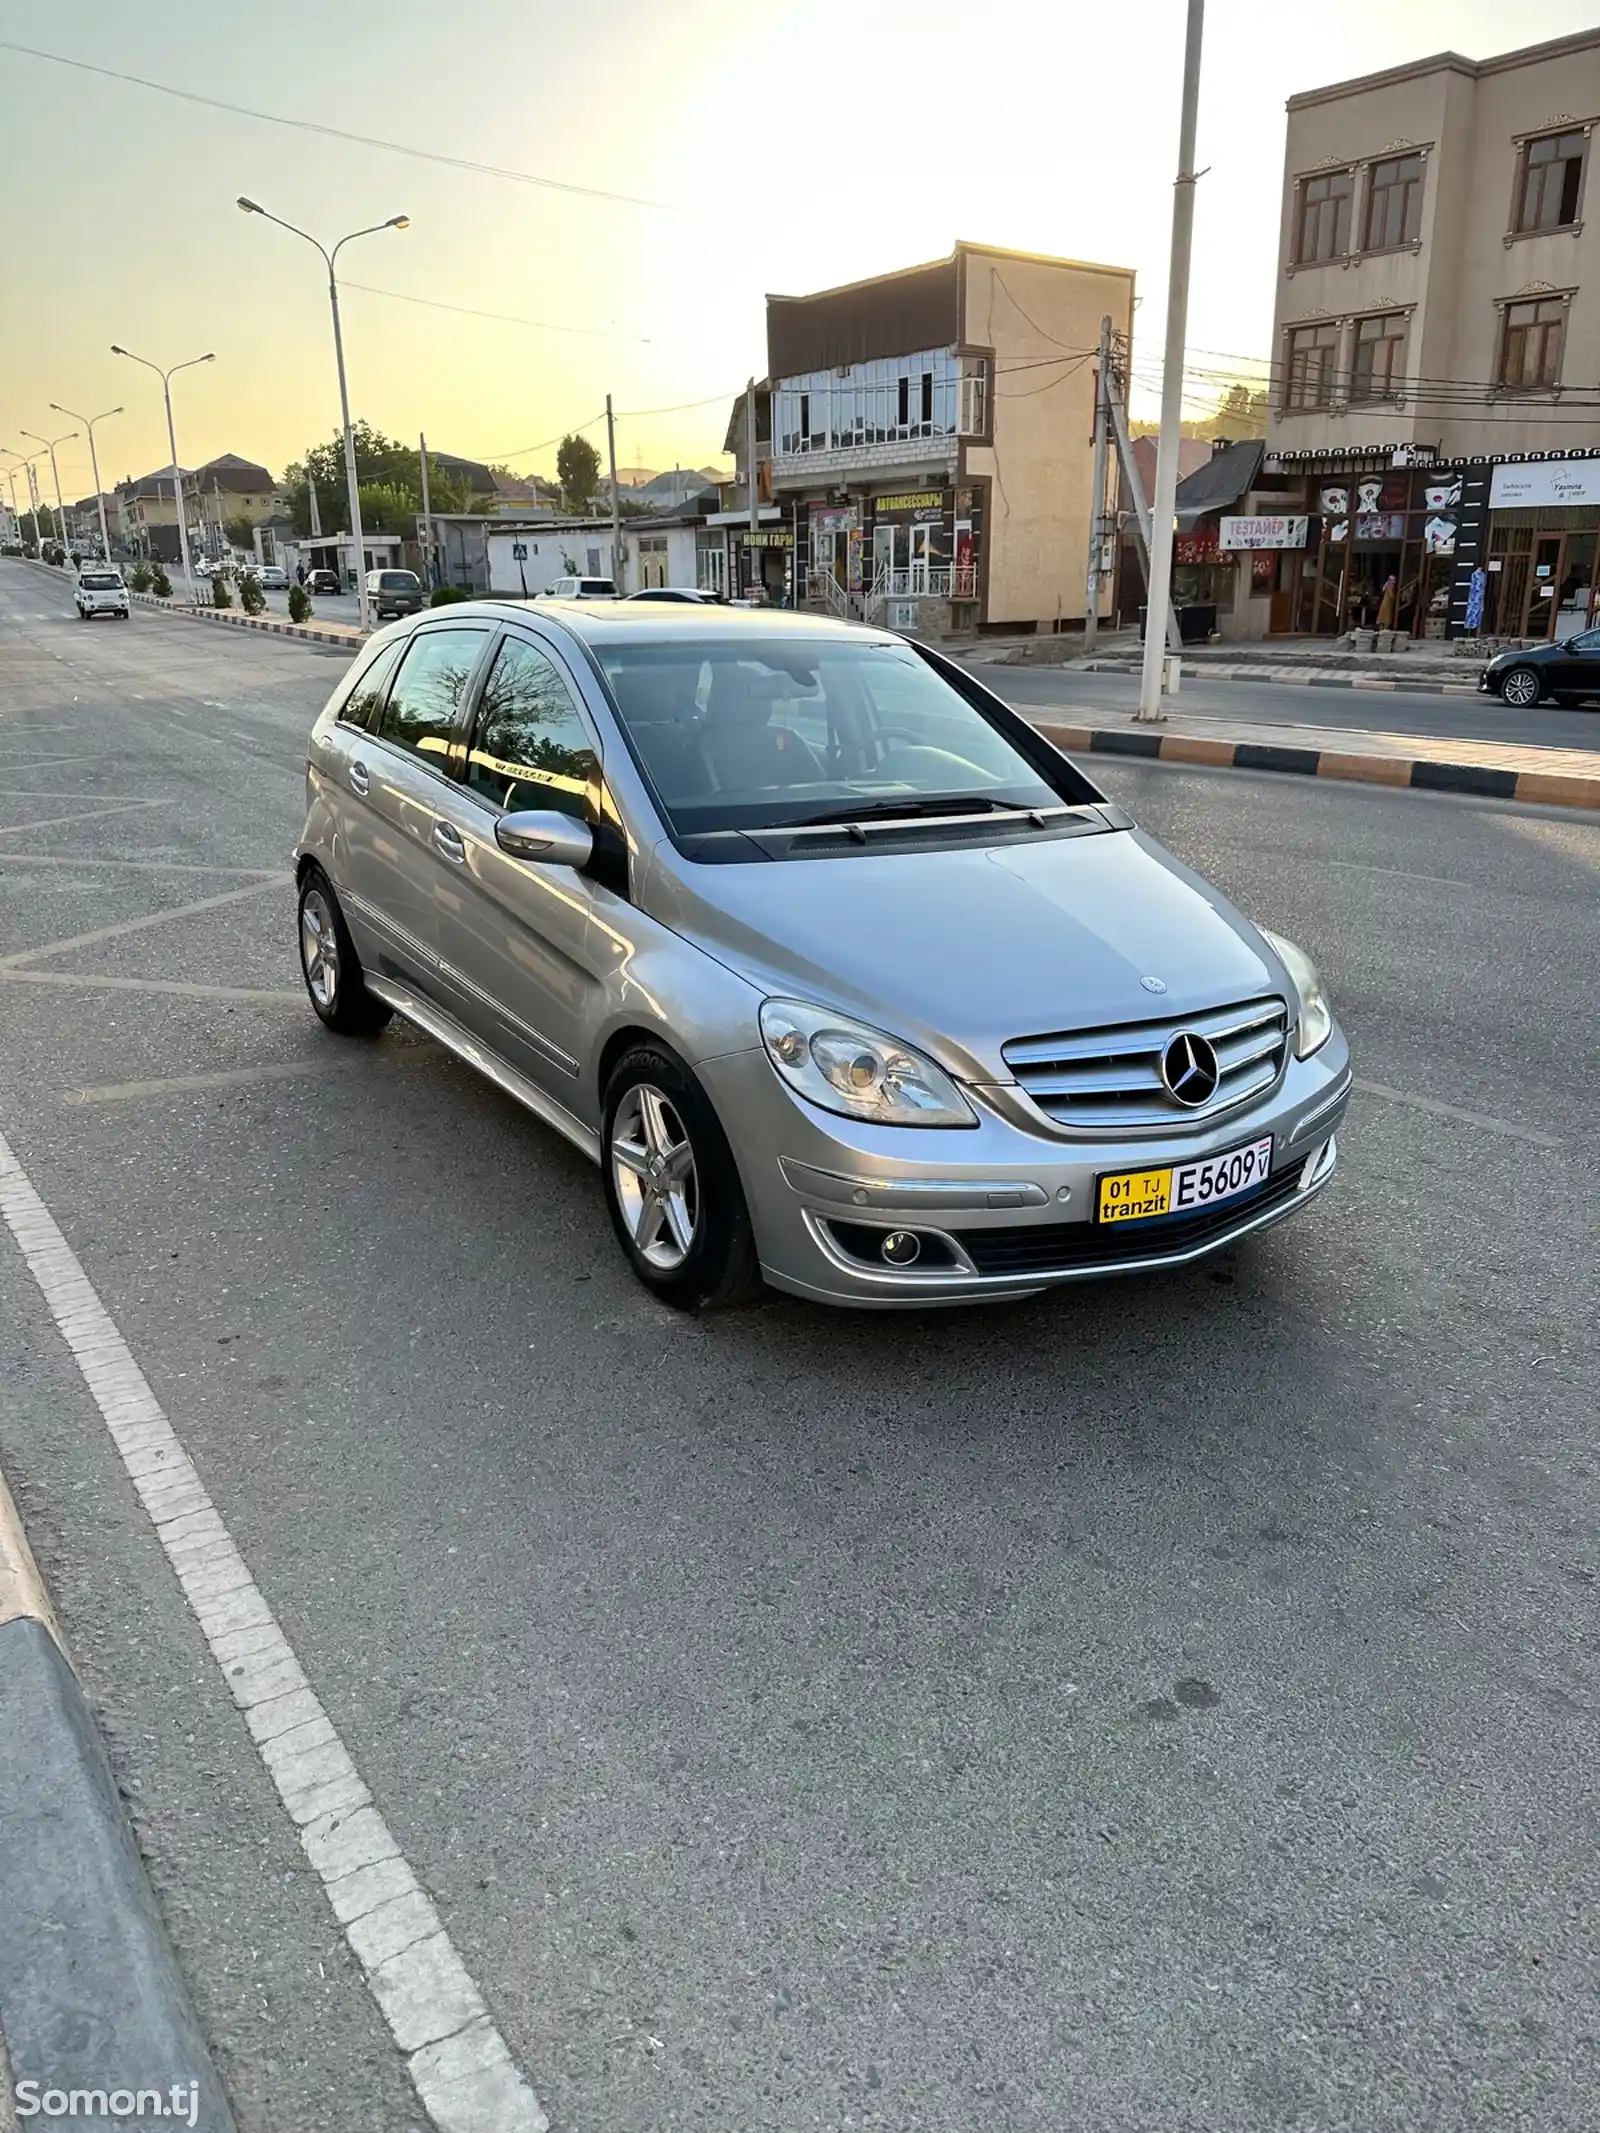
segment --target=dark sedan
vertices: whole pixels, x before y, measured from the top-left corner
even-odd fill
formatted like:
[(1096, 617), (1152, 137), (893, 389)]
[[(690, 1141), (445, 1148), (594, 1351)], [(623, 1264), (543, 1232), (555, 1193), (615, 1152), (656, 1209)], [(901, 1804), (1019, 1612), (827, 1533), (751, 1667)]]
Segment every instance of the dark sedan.
[(1509, 708), (1529, 709), (1546, 699), (1569, 704), (1600, 699), (1600, 629), (1586, 631), (1558, 642), (1502, 652), (1488, 662), (1480, 676), (1479, 690), (1498, 695)]

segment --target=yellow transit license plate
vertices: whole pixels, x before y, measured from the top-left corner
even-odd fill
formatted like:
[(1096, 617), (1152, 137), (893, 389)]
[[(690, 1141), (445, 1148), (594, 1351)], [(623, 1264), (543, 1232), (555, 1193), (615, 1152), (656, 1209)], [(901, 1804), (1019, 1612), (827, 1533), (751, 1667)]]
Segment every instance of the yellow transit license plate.
[(1270, 1135), (1254, 1143), (1187, 1164), (1102, 1174), (1098, 1180), (1096, 1219), (1101, 1222), (1135, 1221), (1173, 1214), (1191, 1214), (1246, 1193), (1265, 1183), (1270, 1169), (1273, 1143)]

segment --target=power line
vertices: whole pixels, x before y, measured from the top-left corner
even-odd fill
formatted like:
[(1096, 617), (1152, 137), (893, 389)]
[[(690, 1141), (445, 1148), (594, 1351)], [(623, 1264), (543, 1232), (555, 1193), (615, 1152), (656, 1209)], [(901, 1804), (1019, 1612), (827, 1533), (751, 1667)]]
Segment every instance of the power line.
[(339, 285), (345, 289), (352, 289), (378, 296), (457, 314), (569, 335), (632, 342), (642, 345), (652, 345), (647, 337), (604, 329), (592, 329), (532, 319), (464, 306), (412, 294), (384, 289), (347, 280)]
[(318, 122), (266, 112), (157, 81), (0, 38), (0, 49), (115, 81), (222, 112), (486, 176), (574, 195), (673, 213), (666, 203), (462, 158), (405, 143), (365, 135)]
[(529, 456), (559, 444), (569, 434), (581, 434), (591, 427), (595, 427), (606, 418), (603, 408), (597, 415), (580, 424), (567, 426), (550, 438), (529, 446), (485, 455), (485, 463), (492, 464), (507, 462), (519, 457)]

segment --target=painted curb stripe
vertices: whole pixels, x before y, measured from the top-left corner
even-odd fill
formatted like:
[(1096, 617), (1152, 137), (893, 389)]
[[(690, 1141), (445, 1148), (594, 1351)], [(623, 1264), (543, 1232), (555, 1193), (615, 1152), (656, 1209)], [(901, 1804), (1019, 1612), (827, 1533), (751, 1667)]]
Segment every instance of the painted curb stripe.
[(0, 1473), (0, 1625), (23, 1617), (41, 1621), (59, 1647), (62, 1642), (38, 1568), (4, 1476)]
[(59, 1228), (5, 1141), (0, 1135), (0, 1211), (108, 1428), (126, 1469), (352, 1950), (405, 2062), (420, 2101), (439, 2133), (549, 2133), (549, 2121), (521, 2074), (427, 1894), (422, 1890), (135, 1359)]
[(1529, 804), (1556, 805), (1600, 810), (1600, 778), (1573, 773), (1515, 770), (1499, 766), (1370, 755), (1341, 750), (1313, 750), (1284, 745), (1224, 741), (1201, 736), (1066, 726), (1042, 717), (1029, 722), (1053, 745), (1067, 754), (1109, 754), (1181, 764), (1224, 767), (1513, 800)]

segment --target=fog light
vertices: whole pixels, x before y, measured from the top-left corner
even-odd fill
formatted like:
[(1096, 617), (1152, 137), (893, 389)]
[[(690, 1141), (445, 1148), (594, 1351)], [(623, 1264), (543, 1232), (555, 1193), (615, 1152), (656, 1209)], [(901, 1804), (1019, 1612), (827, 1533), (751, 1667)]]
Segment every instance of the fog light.
[(907, 1267), (915, 1263), (921, 1255), (921, 1242), (914, 1233), (896, 1231), (885, 1234), (880, 1248), (881, 1256), (886, 1263), (898, 1267)]

